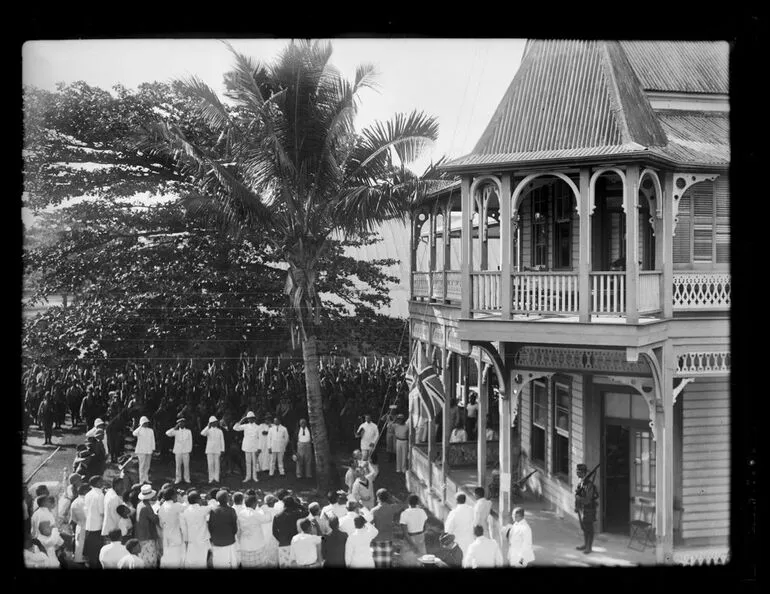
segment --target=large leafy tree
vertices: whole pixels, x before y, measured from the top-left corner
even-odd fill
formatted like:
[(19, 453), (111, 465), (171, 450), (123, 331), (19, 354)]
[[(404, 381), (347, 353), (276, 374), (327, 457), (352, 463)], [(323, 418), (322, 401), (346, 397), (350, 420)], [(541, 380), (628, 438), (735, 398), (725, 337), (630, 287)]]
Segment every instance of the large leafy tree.
[(328, 440), (323, 415), (318, 364), (319, 326), (324, 308), (319, 289), (324, 280), (321, 264), (336, 237), (351, 238), (370, 231), (382, 221), (407, 215), (410, 202), (423, 185), (407, 167), (438, 134), (437, 121), (422, 113), (401, 114), (356, 133), (354, 126), (360, 91), (375, 84), (374, 67), (360, 66), (351, 84), (330, 63), (332, 48), (327, 42), (291, 42), (272, 64), (258, 62), (233, 50), (235, 69), (226, 76), (226, 97), (236, 106), (230, 110), (212, 89), (194, 77), (180, 82), (189, 97), (197, 99), (199, 115), (218, 137), (217, 152), (194, 141), (180, 126), (164, 123), (148, 127), (142, 148), (146, 153), (174, 161), (177, 172), (197, 180), (197, 191), (188, 196), (190, 205), (217, 214), (231, 228), (261, 230), (274, 253), (287, 265), (285, 288), (292, 326), (302, 346), (310, 422), (314, 437), (319, 487), (328, 488), (332, 479)]

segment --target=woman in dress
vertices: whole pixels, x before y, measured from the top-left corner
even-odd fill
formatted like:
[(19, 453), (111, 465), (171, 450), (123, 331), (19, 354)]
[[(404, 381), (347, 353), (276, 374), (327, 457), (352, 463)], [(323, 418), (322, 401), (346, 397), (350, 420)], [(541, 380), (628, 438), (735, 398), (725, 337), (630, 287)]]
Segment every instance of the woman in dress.
[(136, 515), (135, 534), (141, 548), (139, 556), (144, 562), (145, 567), (152, 568), (157, 567), (159, 556), (157, 538), (158, 517), (151, 505), (157, 496), (157, 492), (153, 490), (151, 485), (146, 484), (141, 487), (138, 497), (139, 501), (136, 510)]

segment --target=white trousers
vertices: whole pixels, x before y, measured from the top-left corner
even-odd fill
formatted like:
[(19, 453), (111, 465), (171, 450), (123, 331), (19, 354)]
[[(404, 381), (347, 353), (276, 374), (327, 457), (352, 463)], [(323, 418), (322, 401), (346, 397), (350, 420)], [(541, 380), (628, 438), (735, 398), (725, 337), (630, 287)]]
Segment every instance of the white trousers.
[(213, 454), (207, 454), (208, 476), (210, 482), (215, 481), (220, 482), (220, 460), (221, 456), (218, 452)]
[(238, 567), (238, 561), (236, 549), (236, 545), (221, 546), (211, 545), (212, 557), (212, 567), (216, 569), (234, 569)]
[(139, 484), (149, 482), (149, 474), (152, 454), (137, 454), (138, 462)]
[(396, 440), (396, 456), (397, 472), (406, 472), (407, 468), (408, 440)]
[(299, 443), (297, 449), (296, 474), (297, 478), (312, 478), (312, 462), (313, 454), (312, 445), (309, 441), (305, 443)]
[(258, 474), (259, 468), (257, 452), (255, 451), (244, 451), (246, 467), (245, 476), (245, 480), (252, 478), (255, 482), (258, 481)]
[(190, 453), (177, 453), (175, 456), (175, 482), (178, 483), (182, 481), (183, 472), (184, 470), (184, 480), (186, 483), (190, 483)]
[(270, 468), (269, 476), (273, 476), (277, 465), (281, 475), (285, 475), (284, 462), (284, 451), (278, 452), (274, 451), (271, 453)]

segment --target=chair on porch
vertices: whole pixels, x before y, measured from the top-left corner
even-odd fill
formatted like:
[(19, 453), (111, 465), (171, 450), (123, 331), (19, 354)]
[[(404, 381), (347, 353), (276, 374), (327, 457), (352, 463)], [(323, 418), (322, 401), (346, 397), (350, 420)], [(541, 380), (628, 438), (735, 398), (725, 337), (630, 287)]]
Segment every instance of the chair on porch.
[[(638, 517), (630, 521), (630, 536), (627, 548), (642, 552), (649, 546), (655, 546), (654, 529), (655, 506), (653, 500), (637, 496), (636, 501), (639, 505)], [(635, 542), (641, 545), (641, 549), (636, 549), (631, 545)]]

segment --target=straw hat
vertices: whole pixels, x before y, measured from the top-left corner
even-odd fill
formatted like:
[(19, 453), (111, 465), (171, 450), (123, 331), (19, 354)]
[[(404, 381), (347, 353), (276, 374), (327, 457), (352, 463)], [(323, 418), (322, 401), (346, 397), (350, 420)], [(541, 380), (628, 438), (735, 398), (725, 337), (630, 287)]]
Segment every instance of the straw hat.
[(149, 418), (147, 416), (143, 416), (140, 418), (139, 425), (141, 426), (145, 424), (150, 422)]
[(152, 499), (156, 495), (156, 491), (152, 489), (152, 486), (148, 484), (144, 484), (141, 488), (138, 497), (141, 500), (145, 500)]

